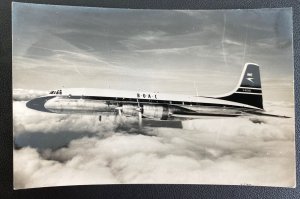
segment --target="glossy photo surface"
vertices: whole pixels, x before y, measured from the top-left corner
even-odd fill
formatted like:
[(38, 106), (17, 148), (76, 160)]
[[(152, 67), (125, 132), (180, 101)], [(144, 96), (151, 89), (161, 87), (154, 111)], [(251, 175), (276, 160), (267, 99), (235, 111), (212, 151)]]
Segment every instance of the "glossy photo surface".
[(12, 17), (13, 55), (12, 73), (13, 77), (13, 126), (14, 146), (13, 155), (14, 189), (72, 185), (103, 184), (211, 184), (288, 187), (294, 187), (296, 178), (295, 161), (294, 65), (293, 60), (292, 10), (287, 8), (239, 10), (163, 10), (100, 8), (13, 3)]

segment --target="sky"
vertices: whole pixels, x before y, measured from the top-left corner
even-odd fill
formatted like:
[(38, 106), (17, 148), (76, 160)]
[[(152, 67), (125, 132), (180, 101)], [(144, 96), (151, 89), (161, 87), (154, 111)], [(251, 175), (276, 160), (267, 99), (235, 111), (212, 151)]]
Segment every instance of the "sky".
[(245, 62), (258, 63), (261, 67), (262, 84), (265, 99), (273, 99), (293, 101), (293, 63), (292, 40), (292, 13), (290, 8), (250, 10), (215, 10), (211, 11), (197, 10), (158, 10), (95, 8), (13, 3), (13, 89), (29, 89), (50, 90), (65, 87), (81, 87), (104, 88), (186, 94), (194, 95), (197, 89), (200, 95), (218, 95), (232, 90), (238, 81)]

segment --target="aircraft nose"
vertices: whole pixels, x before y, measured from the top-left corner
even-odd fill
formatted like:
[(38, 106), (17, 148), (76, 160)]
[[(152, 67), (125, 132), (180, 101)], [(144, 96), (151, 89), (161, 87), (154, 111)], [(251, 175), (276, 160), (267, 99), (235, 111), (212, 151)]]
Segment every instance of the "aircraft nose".
[(26, 103), (26, 107), (34, 110), (45, 112), (52, 112), (50, 111), (44, 107), (45, 103), (50, 99), (54, 98), (56, 96), (49, 96), (47, 97), (42, 97), (36, 98), (31, 100)]

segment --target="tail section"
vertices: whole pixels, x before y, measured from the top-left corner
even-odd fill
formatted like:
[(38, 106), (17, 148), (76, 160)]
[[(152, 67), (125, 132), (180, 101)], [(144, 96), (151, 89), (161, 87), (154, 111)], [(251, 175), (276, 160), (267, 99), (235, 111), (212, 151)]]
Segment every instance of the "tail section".
[(259, 66), (255, 64), (251, 63), (246, 63), (243, 70), (239, 83), (235, 90), (230, 94), (226, 96), (220, 97), (217, 99), (221, 99), (245, 104), (256, 107), (262, 109), (263, 109), (263, 103), (262, 92), (260, 75)]

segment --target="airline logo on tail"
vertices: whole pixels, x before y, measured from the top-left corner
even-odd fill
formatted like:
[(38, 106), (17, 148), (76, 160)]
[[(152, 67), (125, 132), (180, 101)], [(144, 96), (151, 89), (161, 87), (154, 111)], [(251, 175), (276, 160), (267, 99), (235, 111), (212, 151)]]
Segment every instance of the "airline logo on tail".
[(255, 78), (252, 77), (252, 73), (247, 73), (247, 78), (246, 79), (251, 82), (254, 83), (253, 79)]

